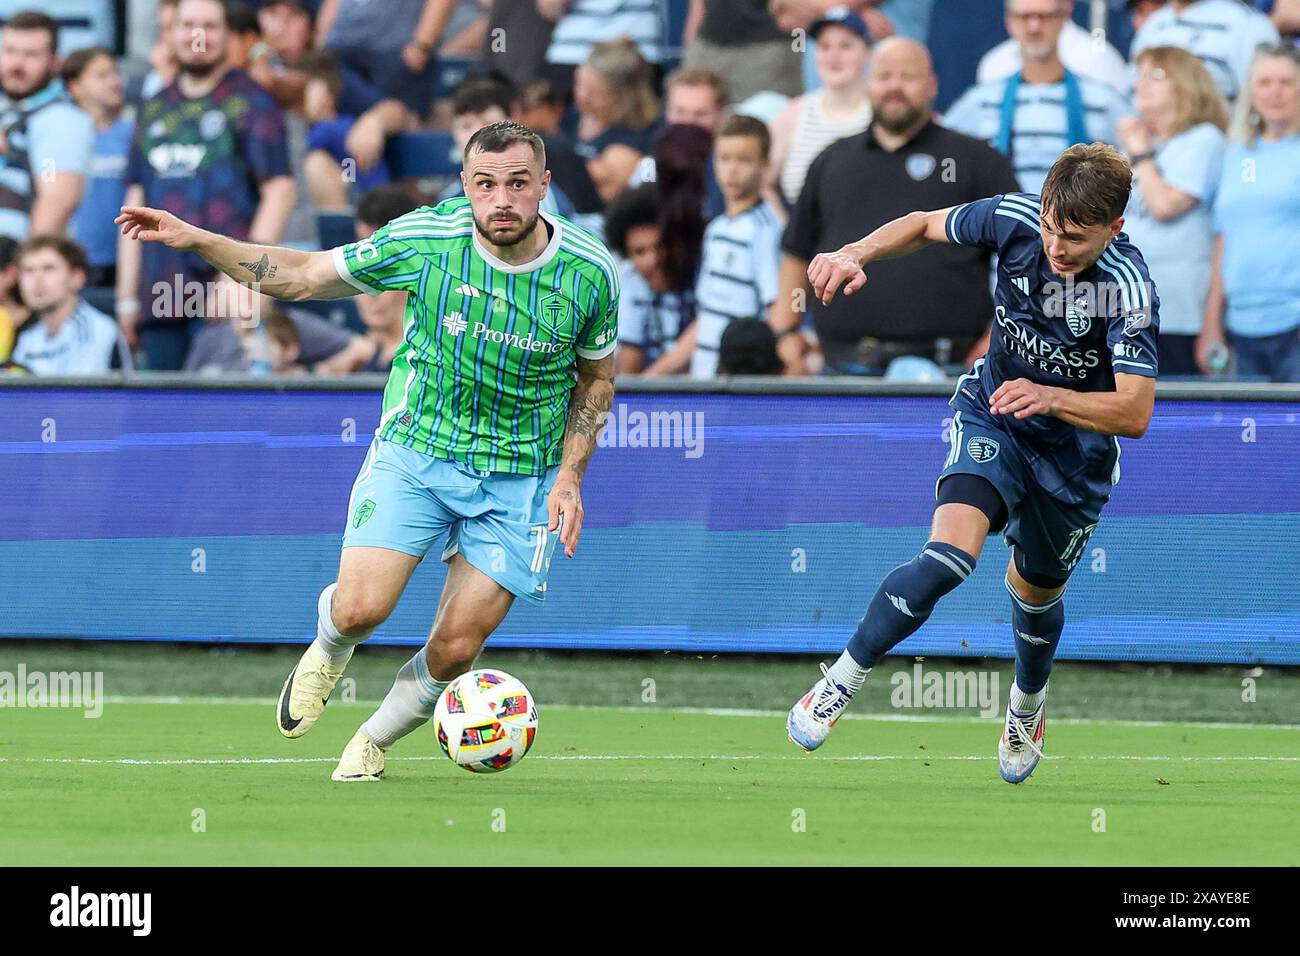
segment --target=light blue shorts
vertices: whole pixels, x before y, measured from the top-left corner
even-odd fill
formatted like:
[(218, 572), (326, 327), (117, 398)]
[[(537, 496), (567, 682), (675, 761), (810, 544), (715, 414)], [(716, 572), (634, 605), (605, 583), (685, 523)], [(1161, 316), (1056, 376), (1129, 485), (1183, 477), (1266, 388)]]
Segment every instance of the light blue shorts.
[(446, 534), (441, 560), (448, 561), (457, 553), (512, 593), (541, 605), (544, 600), (550, 563), (560, 532), (548, 532), (547, 498), (559, 467), (551, 467), (543, 477), (481, 471), (461, 463), (437, 459), (376, 436), (361, 467), (350, 497), (343, 547), (376, 547), (399, 551), (421, 558)]

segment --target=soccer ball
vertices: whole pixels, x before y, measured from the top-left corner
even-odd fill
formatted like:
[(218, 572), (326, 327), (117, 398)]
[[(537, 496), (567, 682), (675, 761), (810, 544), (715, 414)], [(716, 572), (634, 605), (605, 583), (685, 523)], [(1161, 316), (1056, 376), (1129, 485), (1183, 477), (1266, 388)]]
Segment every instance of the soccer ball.
[(441, 694), (435, 708), (434, 727), (439, 744), (446, 755), (459, 766), (476, 773), (492, 773), (504, 770), (518, 763), (533, 744), (538, 723), (538, 712), (531, 693), (521, 681), (501, 671), (481, 669), (470, 671), (454, 679)]

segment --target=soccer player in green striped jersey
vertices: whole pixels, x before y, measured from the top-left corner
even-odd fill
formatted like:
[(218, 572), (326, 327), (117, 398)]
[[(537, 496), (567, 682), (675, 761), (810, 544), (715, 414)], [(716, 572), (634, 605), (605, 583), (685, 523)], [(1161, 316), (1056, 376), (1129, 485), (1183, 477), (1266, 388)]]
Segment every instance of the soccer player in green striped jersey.
[(506, 121), (479, 129), (466, 148), (462, 178), (466, 196), (399, 216), (367, 237), (330, 251), (305, 252), (238, 241), (195, 227), (162, 210), (125, 206), (117, 220), (126, 235), (197, 253), (220, 270), (278, 299), (329, 299), (399, 290), (407, 293), (404, 336), (383, 395), (379, 426), (353, 487), (337, 581), (324, 589), (318, 602), (317, 636), (286, 680), (276, 711), (277, 728), (287, 737), (298, 738), (314, 725), (356, 646), (389, 617), (418, 562), (440, 540), (449, 569), (428, 642), (400, 671), (389, 696), (346, 746), (333, 780), (380, 780), (387, 747), (428, 720), (446, 683), (468, 669), (517, 596), (541, 604), (556, 540), (572, 558), (582, 529), (581, 482), (612, 401), (619, 289), (614, 261), (601, 242), (578, 226), (538, 209), (550, 183), (542, 140), (526, 127)]

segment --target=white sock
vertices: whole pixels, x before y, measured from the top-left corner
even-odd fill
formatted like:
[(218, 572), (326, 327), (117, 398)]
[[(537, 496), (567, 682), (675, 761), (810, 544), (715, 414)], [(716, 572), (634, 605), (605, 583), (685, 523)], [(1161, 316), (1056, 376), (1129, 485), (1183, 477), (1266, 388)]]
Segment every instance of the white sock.
[(1047, 695), (1047, 685), (1032, 694), (1024, 693), (1014, 681), (1010, 694), (1009, 706), (1011, 710), (1023, 715), (1032, 714), (1042, 705)]
[(317, 636), (313, 644), (321, 655), (335, 665), (346, 664), (351, 658), (355, 645), (363, 641), (373, 633), (373, 629), (356, 635), (343, 635), (335, 626), (332, 620), (332, 598), (337, 586), (336, 582), (330, 584), (323, 590), (318, 599)]
[(829, 674), (834, 681), (848, 689), (851, 697), (862, 687), (871, 668), (864, 668), (845, 650), (828, 670)]
[(432, 677), (428, 669), (425, 647), (421, 648), (399, 671), (394, 684), (378, 709), (359, 729), (381, 749), (386, 749), (399, 739), (417, 729), (432, 717), (440, 694), (449, 681), (440, 681)]

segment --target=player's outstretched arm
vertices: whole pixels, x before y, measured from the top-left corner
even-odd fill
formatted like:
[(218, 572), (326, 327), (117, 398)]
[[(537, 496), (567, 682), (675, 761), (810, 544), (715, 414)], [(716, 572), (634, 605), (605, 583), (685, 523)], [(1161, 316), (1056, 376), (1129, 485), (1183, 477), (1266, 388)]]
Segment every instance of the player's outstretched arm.
[(136, 206), (124, 206), (115, 220), (124, 236), (144, 242), (160, 242), (179, 251), (193, 251), (230, 277), (242, 283), (255, 283), (259, 291), (281, 300), (334, 299), (356, 295), (358, 290), (339, 276), (330, 252), (308, 252), (276, 246), (268, 246), (235, 240), (192, 225), (166, 211)]
[(568, 557), (573, 558), (582, 528), (583, 516), (580, 487), (586, 468), (597, 445), (598, 436), (604, 427), (613, 402), (615, 369), (614, 359), (612, 354), (600, 359), (590, 360), (579, 356), (577, 360), (578, 378), (571, 394), (569, 415), (564, 438), (563, 455), (558, 476), (548, 499), (550, 530), (555, 531), (563, 517), (560, 540)]
[(931, 244), (948, 241), (945, 226), (951, 208), (932, 211), (916, 211), (891, 221), (856, 242), (850, 243), (831, 253), (820, 253), (809, 263), (808, 276), (816, 298), (828, 305), (841, 285), (847, 297), (867, 282), (864, 267), (867, 263), (911, 254)]

